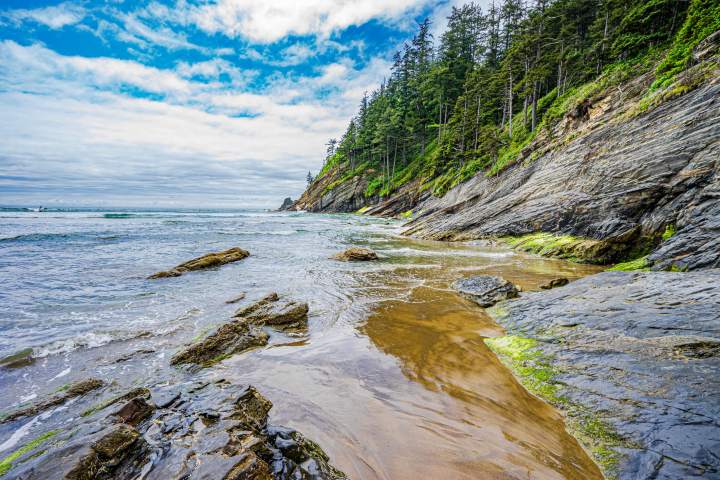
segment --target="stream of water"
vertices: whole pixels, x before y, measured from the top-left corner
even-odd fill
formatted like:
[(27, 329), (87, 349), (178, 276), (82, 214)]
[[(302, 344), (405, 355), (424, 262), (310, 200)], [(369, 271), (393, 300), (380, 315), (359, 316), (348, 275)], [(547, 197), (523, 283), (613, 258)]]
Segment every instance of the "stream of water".
[[(427, 242), (401, 237), (399, 222), (348, 215), (317, 215), (239, 211), (82, 210), (37, 212), (4, 210), (0, 218), (0, 358), (31, 347), (35, 360), (25, 367), (0, 369), (0, 412), (47, 395), (71, 381), (94, 376), (108, 381), (119, 391), (154, 380), (182, 381), (189, 373), (170, 367), (167, 361), (177, 349), (228, 320), (237, 306), (224, 303), (244, 291), (249, 302), (273, 291), (310, 304), (310, 327), (306, 336), (273, 335), (269, 347), (237, 355), (206, 371), (206, 375), (254, 385), (274, 403), (272, 422), (296, 428), (319, 443), (331, 457), (334, 464), (355, 479), (600, 479), (599, 470), (565, 429), (562, 418), (554, 409), (525, 391), (482, 341), (504, 333), (481, 308), (455, 294), (448, 285), (460, 277), (484, 273), (498, 274), (529, 291), (558, 276), (576, 278), (595, 272), (596, 268), (516, 253), (498, 245)], [(250, 258), (221, 268), (151, 282), (146, 276), (202, 254), (235, 246), (250, 250)], [(347, 263), (331, 260), (329, 256), (354, 244), (376, 249), (382, 260), (368, 263)], [(6, 444), (15, 432), (0, 429), (0, 444)]]

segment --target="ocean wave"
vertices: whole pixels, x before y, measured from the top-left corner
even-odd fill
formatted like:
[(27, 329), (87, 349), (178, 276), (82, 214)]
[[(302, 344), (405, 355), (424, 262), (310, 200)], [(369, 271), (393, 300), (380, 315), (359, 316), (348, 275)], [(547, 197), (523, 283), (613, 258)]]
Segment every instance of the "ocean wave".
[(31, 234), (23, 234), (11, 237), (0, 238), (0, 242), (35, 242), (47, 240), (65, 240), (77, 235), (78, 234), (56, 233), (33, 233)]
[(80, 336), (62, 340), (55, 341), (50, 343), (33, 349), (32, 358), (41, 358), (68, 353), (80, 349), (91, 349), (104, 346), (114, 342), (118, 342), (130, 340), (137, 338), (149, 336), (151, 332), (142, 331), (138, 332), (91, 332), (85, 333)]

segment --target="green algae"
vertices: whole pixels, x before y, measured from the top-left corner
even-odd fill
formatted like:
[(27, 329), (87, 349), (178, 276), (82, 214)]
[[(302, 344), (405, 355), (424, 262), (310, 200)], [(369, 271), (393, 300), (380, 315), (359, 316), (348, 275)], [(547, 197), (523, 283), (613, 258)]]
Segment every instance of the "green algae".
[(557, 257), (576, 262), (596, 262), (597, 247), (603, 242), (597, 240), (589, 239), (567, 235), (556, 235), (544, 232), (537, 232), (520, 236), (509, 236), (501, 237), (500, 240), (508, 244), (515, 249), (537, 254), (543, 256), (550, 256)]
[(61, 430), (52, 430), (32, 440), (11, 454), (0, 460), (0, 476), (4, 476), (9, 471), (13, 468), (15, 462), (26, 454), (34, 450), (38, 447), (57, 434)]
[(355, 214), (361, 215), (368, 211), (370, 208), (370, 206), (364, 206), (356, 211)]
[(528, 391), (556, 407), (565, 414), (568, 430), (589, 453), (608, 479), (616, 479), (619, 465), (624, 455), (617, 449), (631, 446), (627, 440), (620, 436), (612, 425), (601, 418), (599, 412), (592, 412), (588, 408), (573, 401), (563, 394), (564, 384), (557, 379), (563, 372), (557, 367), (552, 357), (543, 352), (537, 339), (515, 335), (508, 335), (501, 337), (484, 339), (486, 344), (514, 374), (519, 381)]
[(619, 263), (608, 269), (610, 271), (646, 271), (650, 270), (650, 264), (647, 255), (633, 260), (626, 262)]
[(412, 210), (408, 210), (406, 211), (401, 213), (400, 216), (405, 219), (410, 219), (412, 218), (413, 212)]
[(662, 240), (665, 241), (669, 239), (674, 236), (677, 232), (676, 226), (674, 224), (670, 224), (668, 225), (667, 225), (665, 230), (662, 235)]

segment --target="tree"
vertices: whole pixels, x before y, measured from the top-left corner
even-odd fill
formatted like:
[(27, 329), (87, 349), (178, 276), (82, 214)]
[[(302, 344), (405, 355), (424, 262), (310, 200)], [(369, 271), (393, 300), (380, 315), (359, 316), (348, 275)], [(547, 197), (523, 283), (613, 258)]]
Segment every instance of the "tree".
[(312, 172), (308, 171), (306, 179), (308, 187), (312, 182), (313, 182), (314, 178), (311, 173)]

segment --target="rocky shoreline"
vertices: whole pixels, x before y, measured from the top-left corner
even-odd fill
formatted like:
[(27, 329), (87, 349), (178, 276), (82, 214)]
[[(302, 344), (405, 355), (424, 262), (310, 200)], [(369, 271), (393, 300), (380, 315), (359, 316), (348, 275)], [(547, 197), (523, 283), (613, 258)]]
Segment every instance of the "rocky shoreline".
[(633, 479), (720, 478), (720, 291), (720, 270), (687, 273), (655, 272), (607, 272), (591, 276), (550, 291), (527, 293), (519, 299), (505, 301), (488, 310), (499, 324), (507, 329), (507, 336), (485, 340), (527, 388), (565, 413), (570, 430), (594, 457), (608, 478)]

